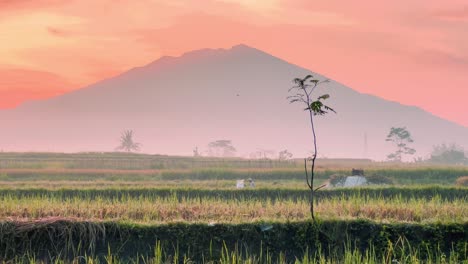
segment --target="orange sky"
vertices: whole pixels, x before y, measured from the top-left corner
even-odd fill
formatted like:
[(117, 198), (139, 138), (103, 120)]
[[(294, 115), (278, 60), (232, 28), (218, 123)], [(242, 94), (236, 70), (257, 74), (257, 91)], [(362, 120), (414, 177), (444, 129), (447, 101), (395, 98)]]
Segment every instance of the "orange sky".
[(255, 47), (291, 62), (325, 75), (357, 90), (406, 104), (419, 106), (443, 118), (468, 126), (468, 6), (467, 0), (441, 0), (355, 1), (330, 0), (324, 1), (299, 0), (63, 0), (0, 0), (0, 108), (13, 107), (26, 100), (45, 98), (66, 92), (114, 75), (125, 70), (148, 63), (164, 55), (180, 55), (187, 51), (203, 48), (226, 48), (242, 43)]

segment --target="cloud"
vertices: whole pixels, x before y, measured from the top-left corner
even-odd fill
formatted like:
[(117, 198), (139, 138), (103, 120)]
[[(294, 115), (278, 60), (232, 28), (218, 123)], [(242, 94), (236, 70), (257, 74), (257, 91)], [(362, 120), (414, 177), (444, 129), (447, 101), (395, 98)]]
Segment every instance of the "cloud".
[(27, 69), (7, 68), (1, 68), (0, 71), (0, 92), (0, 108), (12, 108), (26, 101), (49, 98), (50, 97), (60, 95), (72, 89), (77, 88), (72, 83), (56, 74), (44, 71)]
[(454, 9), (450, 9), (440, 10), (435, 12), (434, 11), (432, 15), (437, 18), (444, 20), (457, 21), (464, 21), (468, 22), (468, 6), (464, 6), (459, 8)]
[(64, 4), (64, 1), (56, 0), (0, 0), (0, 22), (7, 18), (34, 12), (41, 11), (48, 8), (60, 6)]
[(46, 99), (64, 94), (67, 90), (50, 90), (38, 91), (22, 90), (14, 89), (16, 90), (0, 91), (0, 109), (4, 109), (13, 108), (18, 106), (24, 103), (29, 101)]
[(32, 92), (36, 91), (37, 92), (51, 90), (60, 90), (64, 91), (72, 88), (73, 84), (66, 79), (57, 74), (50, 72), (38, 70), (29, 69), (11, 68), (0, 68), (0, 76), (3, 76), (0, 79), (0, 91), (24, 90), (28, 90)]
[(71, 35), (71, 32), (61, 29), (54, 27), (47, 27), (47, 31), (52, 35), (56, 37), (67, 37)]
[(464, 57), (463, 55), (455, 54), (440, 50), (425, 50), (416, 54), (416, 58), (418, 62), (422, 63), (424, 65), (435, 65), (439, 66), (455, 68), (457, 70), (461, 70), (462, 67), (466, 71), (468, 67), (468, 57)]
[(202, 13), (193, 13), (179, 17), (173, 25), (164, 28), (140, 30), (133, 31), (138, 41), (148, 46), (158, 45), (164, 55), (179, 55), (189, 50), (207, 48), (227, 48), (240, 43), (248, 44), (264, 50), (273, 52), (284, 57), (295, 53), (302, 54), (309, 50), (308, 54), (304, 56), (303, 61), (310, 56), (322, 56), (324, 52), (314, 52), (322, 49), (332, 52), (349, 52), (348, 56), (353, 56), (363, 51), (374, 52), (398, 52), (399, 40), (394, 35), (383, 32), (363, 30), (358, 27), (349, 27), (335, 24), (305, 25), (286, 24), (258, 25), (252, 24), (247, 21), (239, 21), (221, 16)]
[(1, 10), (10, 9), (31, 9), (53, 5), (59, 4), (64, 1), (56, 0), (33, 0), (35, 1), (27, 0), (1, 0), (0, 3), (0, 8)]

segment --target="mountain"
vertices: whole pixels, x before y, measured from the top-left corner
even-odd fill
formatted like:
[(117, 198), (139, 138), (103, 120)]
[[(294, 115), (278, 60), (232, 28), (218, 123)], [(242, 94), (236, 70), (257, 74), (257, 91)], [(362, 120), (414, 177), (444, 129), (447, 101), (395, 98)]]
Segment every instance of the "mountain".
[[(240, 45), (227, 49), (207, 49), (190, 52), (178, 57), (163, 57), (145, 66), (132, 69), (120, 75), (63, 95), (45, 100), (28, 102), (14, 109), (0, 111), (0, 121), (2, 125), (0, 148), (10, 151), (112, 151), (118, 145), (121, 132), (126, 129), (133, 129), (136, 141), (142, 143), (142, 151), (152, 153), (190, 155), (194, 147), (204, 150), (209, 142), (219, 139), (230, 139), (240, 155), (246, 155), (259, 149), (280, 150), (287, 149), (298, 157), (304, 156), (312, 150), (312, 139), (307, 114), (299, 104), (290, 104), (286, 98), (293, 79), (311, 74), (321, 79), (325, 77), (245, 45)], [(446, 121), (416, 107), (403, 105), (370, 95), (360, 93), (337, 82), (332, 81), (316, 90), (316, 96), (326, 92), (332, 96), (328, 103), (338, 113), (316, 118), (319, 153), (319, 157), (346, 157), (384, 159), (394, 146), (384, 140), (392, 126), (406, 126), (412, 134), (415, 141), (413, 145), (417, 150), (416, 156), (426, 156), (435, 144), (455, 142), (468, 149), (468, 128)]]

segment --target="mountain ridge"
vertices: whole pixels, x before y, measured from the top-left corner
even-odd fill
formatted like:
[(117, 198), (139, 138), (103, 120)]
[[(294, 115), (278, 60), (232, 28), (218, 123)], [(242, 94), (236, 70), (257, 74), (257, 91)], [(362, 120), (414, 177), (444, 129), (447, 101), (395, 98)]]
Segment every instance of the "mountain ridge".
[[(310, 138), (307, 120), (301, 112), (302, 107), (290, 104), (286, 99), (293, 78), (312, 74), (320, 79), (326, 77), (249, 46), (241, 44), (229, 49), (205, 49), (189, 52), (177, 57), (162, 57), (152, 62), (63, 95), (20, 106), (10, 111), (0, 111), (0, 117), (13, 131), (8, 133), (10, 142), (0, 142), (12, 149), (25, 150), (29, 147), (40, 150), (51, 144), (57, 146), (57, 150), (110, 150), (116, 146), (120, 131), (134, 128), (137, 139), (140, 132), (143, 150), (168, 154), (190, 154), (194, 146), (205, 146), (210, 141), (222, 138), (232, 139), (242, 153), (268, 148), (279, 150), (286, 148), (305, 156), (311, 147), (305, 148), (302, 138), (306, 140)], [(316, 94), (328, 93), (333, 97), (329, 100), (339, 114), (317, 119), (320, 152), (328, 156), (366, 158), (368, 152), (370, 157), (382, 160), (392, 147), (382, 143), (391, 126), (408, 126), (420, 148), (426, 156), (432, 145), (453, 141), (468, 148), (468, 128), (434, 115), (419, 107), (382, 99), (376, 95), (361, 93), (333, 80), (328, 86), (319, 88)], [(363, 136), (368, 137), (369, 149), (364, 150)], [(435, 132), (440, 128), (446, 134), (443, 140)], [(22, 131), (40, 131), (39, 135), (23, 133)], [(95, 133), (87, 132), (86, 127), (95, 128)], [(11, 116), (15, 116), (23, 122), (14, 122)], [(300, 135), (292, 139), (289, 134)], [(110, 141), (111, 134), (116, 138)]]

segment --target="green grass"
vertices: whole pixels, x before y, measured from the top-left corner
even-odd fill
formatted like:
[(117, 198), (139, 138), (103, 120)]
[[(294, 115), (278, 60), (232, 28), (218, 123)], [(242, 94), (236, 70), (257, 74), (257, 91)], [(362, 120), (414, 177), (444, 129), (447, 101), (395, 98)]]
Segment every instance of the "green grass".
[(47, 264), (51, 263), (58, 264), (76, 263), (95, 264), (140, 264), (182, 263), (187, 264), (197, 263), (208, 264), (218, 263), (221, 264), (287, 264), (291, 263), (296, 264), (355, 264), (359, 263), (368, 264), (397, 263), (456, 264), (466, 264), (468, 261), (462, 256), (455, 252), (451, 252), (447, 255), (442, 252), (433, 252), (431, 257), (425, 258), (421, 258), (421, 250), (412, 250), (411, 246), (402, 245), (396, 245), (396, 249), (403, 251), (407, 249), (408, 253), (404, 255), (398, 255), (394, 254), (395, 246), (389, 246), (383, 256), (378, 256), (372, 248), (362, 252), (354, 247), (346, 250), (343, 255), (327, 255), (323, 252), (319, 252), (312, 255), (309, 253), (305, 253), (301, 256), (296, 256), (294, 260), (287, 260), (284, 253), (280, 252), (279, 254), (275, 255), (268, 252), (252, 253), (247, 249), (243, 250), (235, 249), (231, 250), (225, 247), (222, 248), (222, 254), (220, 258), (209, 257), (209, 256), (198, 261), (193, 260), (188, 253), (182, 253), (177, 251), (174, 255), (166, 254), (162, 248), (160, 243), (156, 243), (154, 256), (141, 255), (133, 258), (124, 258), (109, 251), (107, 255), (101, 257), (87, 256), (76, 256), (70, 259), (66, 258), (54, 257), (43, 259), (27, 254), (22, 256), (19, 256), (7, 262), (0, 262), (4, 264)]
[[(127, 170), (109, 169), (48, 169), (0, 169), (0, 182), (48, 181), (122, 181), (126, 182), (133, 181), (157, 181), (161, 182), (170, 181), (232, 181), (251, 178), (257, 181), (264, 181), (276, 182), (291, 181), (301, 182), (305, 181), (304, 172), (302, 168), (213, 168), (205, 169), (201, 168), (179, 169), (150, 169), (146, 170), (140, 169)], [(454, 185), (459, 177), (468, 175), (468, 168), (427, 168), (423, 167), (413, 168), (371, 168), (365, 169), (365, 174), (369, 176), (378, 176), (387, 178), (396, 185)], [(317, 170), (316, 175), (317, 181), (323, 182), (329, 179), (333, 175), (350, 175), (350, 169), (335, 169), (325, 168)]]
[[(232, 181), (209, 182), (205, 181), (176, 181), (155, 184), (154, 182), (137, 183), (93, 182), (70, 182), (58, 183), (44, 182), (34, 183), (28, 182), (24, 183), (4, 184), (0, 183), (0, 197), (9, 196), (20, 198), (25, 197), (47, 197), (64, 199), (71, 198), (93, 199), (98, 197), (108, 199), (117, 199), (121, 197), (142, 198), (153, 199), (158, 198), (177, 197), (178, 201), (188, 198), (198, 198), (202, 199), (213, 198), (228, 200), (303, 200), (309, 198), (310, 192), (302, 183), (293, 182), (273, 185), (268, 182), (257, 182), (257, 187), (253, 188), (236, 189)], [(383, 187), (376, 186), (372, 187), (346, 188), (323, 188), (315, 194), (318, 200), (335, 197), (343, 198), (356, 196), (380, 199), (384, 198), (415, 199), (424, 199), (429, 200), (435, 197), (449, 201), (460, 199), (468, 199), (468, 187), (460, 187), (429, 186), (413, 187)]]
[[(0, 258), (16, 263), (40, 263), (46, 261), (57, 263), (80, 261), (85, 260), (89, 263), (162, 263), (166, 261), (173, 263), (181, 263), (184, 259), (193, 263), (256, 263), (391, 263), (394, 259), (401, 263), (466, 263), (468, 244), (465, 238), (468, 226), (459, 224), (389, 224), (364, 221), (321, 221), (315, 224), (304, 222), (277, 223), (273, 222), (257, 222), (237, 225), (227, 224), (206, 225), (202, 224), (171, 224), (146, 226), (129, 224), (80, 222), (57, 220), (59, 221), (13, 222), (0, 222)], [(441, 234), (451, 236), (449, 240)]]

